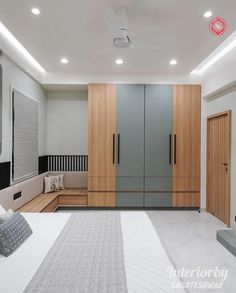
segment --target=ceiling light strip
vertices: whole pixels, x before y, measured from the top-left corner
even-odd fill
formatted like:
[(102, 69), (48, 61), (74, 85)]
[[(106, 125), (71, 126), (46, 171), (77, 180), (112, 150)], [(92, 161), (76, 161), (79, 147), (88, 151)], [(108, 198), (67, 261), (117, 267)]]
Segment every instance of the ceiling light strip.
[(216, 63), (236, 47), (236, 31), (228, 37), (219, 47), (215, 50), (200, 64), (192, 71), (192, 74), (196, 74), (200, 75)]
[(21, 54), (33, 65), (41, 72), (45, 72), (45, 70), (33, 57), (23, 46), (14, 36), (3, 24), (4, 23), (0, 22), (0, 34), (4, 36)]

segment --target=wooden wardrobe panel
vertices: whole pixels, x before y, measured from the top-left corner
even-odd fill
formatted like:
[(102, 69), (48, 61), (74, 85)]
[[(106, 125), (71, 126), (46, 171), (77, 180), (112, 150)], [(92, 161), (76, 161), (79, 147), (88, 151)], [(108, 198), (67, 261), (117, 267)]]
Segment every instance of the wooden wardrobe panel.
[(115, 191), (116, 187), (116, 177), (89, 177), (88, 180), (88, 191), (109, 191), (107, 192)]
[(88, 165), (88, 176), (102, 176), (106, 177), (116, 176), (116, 170), (115, 165), (113, 161), (113, 136), (116, 132), (116, 85), (112, 84), (89, 84), (88, 103), (88, 115), (89, 119), (88, 124), (89, 131), (88, 135), (89, 145), (88, 156), (89, 160)]
[(200, 177), (198, 178), (173, 178), (173, 184), (172, 188), (173, 192), (182, 192), (186, 191), (193, 192), (200, 192)]
[(198, 193), (173, 193), (172, 199), (172, 203), (173, 207), (196, 207), (194, 208), (200, 207), (200, 194)]
[(115, 193), (109, 192), (89, 192), (88, 195), (88, 206), (99, 207), (115, 207), (116, 203), (116, 197)]
[(175, 85), (173, 91), (173, 134), (176, 135), (176, 163), (173, 167), (173, 177), (192, 178), (196, 178), (200, 177), (200, 134), (201, 100), (201, 89), (199, 85)]

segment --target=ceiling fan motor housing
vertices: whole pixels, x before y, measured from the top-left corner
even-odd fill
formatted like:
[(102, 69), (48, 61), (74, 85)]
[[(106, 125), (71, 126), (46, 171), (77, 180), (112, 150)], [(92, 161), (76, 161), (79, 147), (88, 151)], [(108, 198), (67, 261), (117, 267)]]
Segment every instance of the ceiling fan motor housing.
[(131, 43), (131, 40), (130, 39), (127, 35), (123, 37), (118, 37), (114, 38), (113, 42), (113, 46), (118, 49), (126, 48), (130, 47)]

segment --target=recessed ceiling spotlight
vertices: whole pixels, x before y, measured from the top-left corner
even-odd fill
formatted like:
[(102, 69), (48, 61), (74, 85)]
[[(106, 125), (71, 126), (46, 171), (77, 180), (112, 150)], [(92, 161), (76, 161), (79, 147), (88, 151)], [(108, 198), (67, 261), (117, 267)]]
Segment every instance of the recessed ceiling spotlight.
[(62, 64), (68, 64), (69, 60), (66, 58), (61, 58), (61, 60), (60, 60)]
[(124, 63), (123, 59), (118, 59), (115, 61), (117, 65), (122, 65)]
[(207, 18), (211, 17), (212, 16), (212, 12), (211, 11), (207, 11), (204, 13), (204, 17)]
[(171, 60), (170, 60), (169, 64), (172, 65), (177, 65), (178, 61), (174, 59), (173, 59)]
[(38, 15), (40, 14), (40, 10), (37, 8), (33, 8), (32, 11), (33, 14)]

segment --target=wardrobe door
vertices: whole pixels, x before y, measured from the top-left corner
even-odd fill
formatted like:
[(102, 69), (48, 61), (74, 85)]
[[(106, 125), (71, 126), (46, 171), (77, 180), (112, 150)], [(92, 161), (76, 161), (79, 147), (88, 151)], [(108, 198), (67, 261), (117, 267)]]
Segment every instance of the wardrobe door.
[(174, 87), (173, 106), (174, 104), (173, 121), (174, 147), (173, 183), (173, 206), (199, 206), (200, 178), (200, 120), (201, 90), (199, 85), (175, 85)]
[[(144, 164), (144, 85), (117, 85), (117, 134), (116, 138), (117, 152), (117, 157), (116, 162), (117, 166), (116, 173), (117, 178), (116, 185), (116, 190), (126, 192), (136, 191), (143, 192)], [(123, 199), (125, 195), (117, 196), (117, 205), (120, 206), (125, 202)], [(137, 206), (137, 201), (135, 196), (131, 196), (129, 202), (130, 206), (132, 201), (134, 206)], [(143, 198), (142, 201), (138, 200), (143, 206)]]
[(154, 193), (147, 194), (147, 192), (161, 192), (164, 197), (166, 192), (172, 192), (172, 160), (173, 162), (172, 153), (172, 113), (173, 87), (169, 85), (147, 85), (145, 88), (145, 193), (145, 206), (159, 206), (159, 204), (167, 206), (171, 206), (171, 202), (169, 199), (169, 193), (166, 193), (166, 200), (158, 196), (158, 194)]
[[(111, 196), (109, 193), (109, 200), (103, 200), (102, 197), (97, 199), (99, 196), (99, 192), (110, 192), (115, 191), (116, 185), (115, 149), (116, 119), (116, 86), (111, 84), (91, 84), (89, 87), (89, 95), (88, 99), (89, 117), (89, 147), (88, 156), (89, 160), (88, 165), (88, 183), (89, 199), (91, 199), (89, 205), (103, 205), (103, 201), (106, 206), (115, 199), (110, 200)], [(94, 192), (94, 194), (90, 194), (90, 192)], [(113, 198), (116, 195), (112, 194)]]
[(144, 201), (143, 192), (117, 192), (116, 194), (116, 198), (117, 206), (122, 207), (143, 207), (144, 205)]

